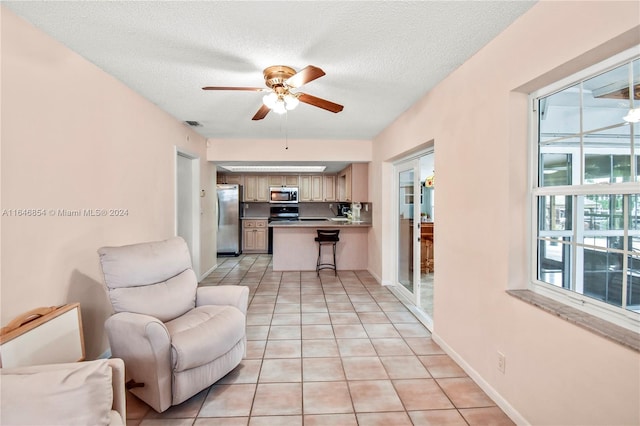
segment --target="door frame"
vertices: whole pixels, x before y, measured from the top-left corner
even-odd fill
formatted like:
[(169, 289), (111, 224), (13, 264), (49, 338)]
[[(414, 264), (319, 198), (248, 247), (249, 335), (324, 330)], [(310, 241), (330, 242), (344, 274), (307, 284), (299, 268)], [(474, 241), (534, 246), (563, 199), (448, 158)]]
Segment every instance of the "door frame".
[[(392, 220), (394, 245), (393, 276), (393, 285), (389, 287), (395, 295), (399, 297), (410, 311), (426, 326), (429, 331), (433, 332), (434, 328), (434, 320), (420, 306), (418, 302), (420, 297), (420, 289), (412, 294), (398, 281), (399, 263), (399, 217), (398, 203), (399, 197), (399, 166), (414, 161), (418, 162), (418, 173), (414, 175), (414, 194), (420, 194), (420, 167), (419, 162), (421, 158), (427, 155), (433, 155), (435, 151), (434, 143), (430, 143), (428, 147), (419, 150), (397, 160), (392, 163), (393, 183), (393, 196), (396, 201), (392, 211)], [(414, 285), (421, 286), (420, 256), (421, 245), (418, 239), (414, 237), (414, 274), (417, 274), (418, 280), (414, 280)], [(421, 225), (419, 221), (420, 215), (420, 203), (414, 202), (414, 217), (418, 217), (418, 225)], [(414, 232), (420, 233), (420, 227), (415, 227)], [(415, 264), (417, 260), (417, 271)], [(434, 286), (436, 285), (434, 278)]]
[(197, 155), (176, 146), (174, 160), (174, 235), (178, 236), (178, 218), (179, 214), (178, 199), (178, 170), (179, 166), (178, 161), (178, 157), (186, 158), (190, 161), (191, 169), (191, 183), (192, 203), (191, 207), (192, 215), (191, 219), (192, 227), (192, 246), (189, 248), (191, 253), (193, 268), (199, 281), (203, 278), (200, 273), (200, 257), (201, 253), (200, 234), (200, 213), (201, 209), (200, 194), (200, 157)]

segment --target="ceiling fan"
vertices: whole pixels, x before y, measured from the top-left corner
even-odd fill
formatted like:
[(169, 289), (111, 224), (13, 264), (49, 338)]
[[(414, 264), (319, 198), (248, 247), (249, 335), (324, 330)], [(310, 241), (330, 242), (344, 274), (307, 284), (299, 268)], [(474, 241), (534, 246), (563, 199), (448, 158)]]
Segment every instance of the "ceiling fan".
[(293, 109), (301, 102), (335, 113), (342, 111), (344, 107), (336, 103), (304, 93), (291, 91), (326, 74), (321, 68), (310, 65), (297, 72), (291, 67), (280, 65), (267, 67), (263, 72), (265, 83), (268, 88), (242, 87), (225, 87), (209, 86), (201, 88), (204, 90), (224, 90), (247, 91), (268, 92), (263, 98), (263, 104), (252, 118), (252, 120), (261, 120), (272, 110), (277, 113), (282, 114), (289, 110)]

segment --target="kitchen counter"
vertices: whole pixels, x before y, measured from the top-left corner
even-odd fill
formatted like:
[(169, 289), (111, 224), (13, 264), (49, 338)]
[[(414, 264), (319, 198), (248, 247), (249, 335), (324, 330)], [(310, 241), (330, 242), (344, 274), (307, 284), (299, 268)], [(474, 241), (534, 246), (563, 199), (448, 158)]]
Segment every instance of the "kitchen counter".
[[(325, 219), (317, 220), (285, 221), (272, 222), (268, 225), (273, 231), (273, 271), (315, 271), (318, 252), (318, 246), (315, 240), (317, 229), (340, 229), (339, 240), (336, 247), (337, 270), (362, 270), (368, 268), (368, 236), (371, 223), (367, 222), (332, 221)], [(323, 263), (329, 260), (328, 256), (332, 256), (332, 250), (325, 247), (323, 251)]]
[(277, 228), (350, 228), (354, 228), (361, 227), (368, 228), (372, 226), (371, 222), (357, 221), (334, 221), (324, 218), (302, 218), (297, 221), (277, 221), (269, 223), (268, 227)]

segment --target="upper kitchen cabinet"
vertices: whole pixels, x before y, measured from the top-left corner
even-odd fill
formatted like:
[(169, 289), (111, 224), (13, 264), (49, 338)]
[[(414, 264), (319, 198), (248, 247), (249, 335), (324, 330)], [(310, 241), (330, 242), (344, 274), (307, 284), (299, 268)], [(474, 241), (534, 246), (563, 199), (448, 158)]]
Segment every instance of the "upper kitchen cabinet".
[(337, 189), (338, 201), (349, 202), (368, 202), (368, 163), (354, 163), (337, 173), (337, 182), (336, 187)]
[(300, 180), (299, 201), (303, 202), (318, 201), (323, 201), (323, 177), (320, 175), (301, 175)]
[(299, 175), (269, 175), (269, 186), (278, 186), (293, 187), (297, 187), (300, 185), (299, 180)]
[(335, 191), (336, 179), (336, 175), (300, 175), (300, 181), (299, 202), (331, 202), (336, 201)]
[(217, 183), (220, 184), (233, 184), (244, 185), (244, 176), (241, 174), (218, 174), (217, 177)]
[(329, 202), (336, 201), (336, 175), (323, 175), (322, 195), (322, 201)]
[(269, 177), (265, 175), (244, 175), (244, 202), (269, 202)]

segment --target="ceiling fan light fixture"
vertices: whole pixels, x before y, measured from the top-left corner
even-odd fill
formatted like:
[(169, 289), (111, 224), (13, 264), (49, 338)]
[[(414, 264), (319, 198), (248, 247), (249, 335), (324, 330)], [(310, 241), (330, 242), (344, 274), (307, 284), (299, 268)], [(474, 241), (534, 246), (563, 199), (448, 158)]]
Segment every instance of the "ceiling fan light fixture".
[(264, 96), (263, 97), (263, 104), (268, 107), (268, 108), (273, 109), (275, 105), (278, 100), (278, 96), (276, 93), (272, 92)]
[(325, 75), (324, 71), (317, 67), (310, 65), (298, 71), (288, 66), (277, 65), (268, 67), (263, 71), (264, 81), (268, 89), (252, 87), (206, 86), (201, 88), (204, 90), (213, 91), (226, 90), (260, 92), (269, 92), (263, 96), (261, 106), (252, 118), (253, 121), (264, 119), (270, 111), (280, 114), (284, 114), (288, 111), (295, 109), (301, 102), (334, 113), (342, 112), (344, 106), (336, 103), (304, 93), (294, 93), (289, 90), (296, 89)]
[(299, 101), (296, 96), (290, 93), (284, 96), (285, 109), (286, 108), (287, 110), (291, 110), (295, 109), (298, 105)]
[(276, 101), (271, 110), (278, 114), (282, 114), (286, 113), (287, 109), (285, 105), (285, 104), (284, 100), (280, 99), (278, 99), (277, 103)]

